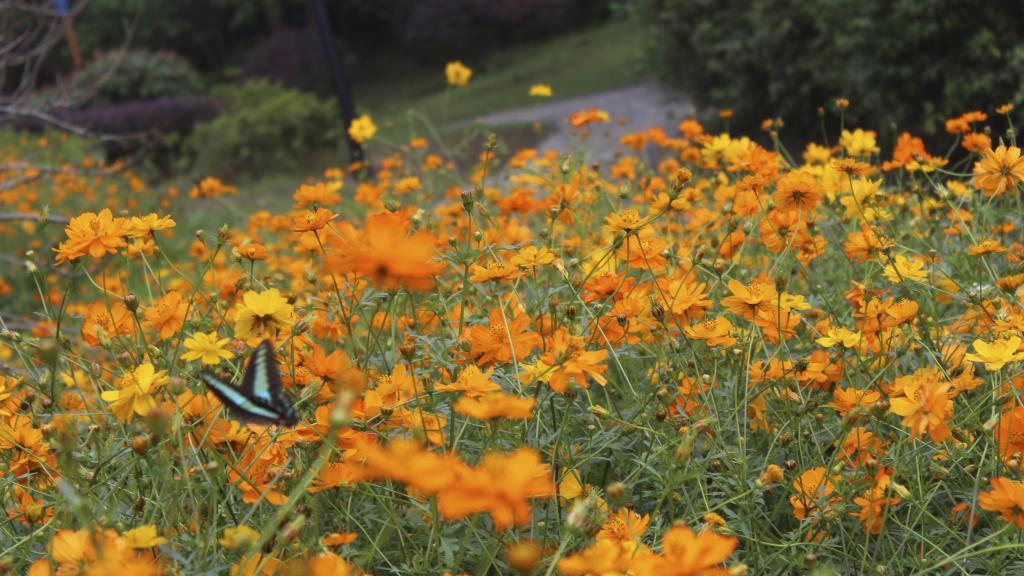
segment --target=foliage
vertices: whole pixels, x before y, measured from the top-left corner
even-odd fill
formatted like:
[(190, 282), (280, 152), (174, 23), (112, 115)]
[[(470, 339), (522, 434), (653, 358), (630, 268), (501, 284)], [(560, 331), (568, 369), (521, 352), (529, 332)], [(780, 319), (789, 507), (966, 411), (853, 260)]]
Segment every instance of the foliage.
[(72, 79), (73, 90), (96, 95), (89, 101), (102, 104), (154, 99), (161, 97), (192, 95), (202, 93), (204, 86), (202, 79), (187, 61), (173, 53), (165, 51), (153, 52), (137, 50), (120, 50), (101, 54)]
[[(692, 120), (630, 132), (613, 161), (595, 162), (587, 138), (614, 117), (594, 107), (568, 117), (577, 134), (568, 150), (505, 150), (491, 139), (463, 166), (432, 128), (393, 145), (375, 163), (331, 168), (296, 186), (289, 205), (268, 208), (245, 186), (206, 176), (185, 189), (145, 182), (126, 167), (104, 164), (70, 138), (0, 134), (0, 251), (13, 265), (0, 268), (0, 497), (0, 548), (13, 573), (221, 573), (382, 574), (469, 573), (689, 575), (720, 573), (1018, 573), (1022, 568), (1024, 413), (1021, 211), (1024, 167), (1018, 140), (989, 140), (1021, 120), (1009, 105), (947, 119), (944, 154), (907, 132), (891, 147), (880, 145), (876, 131), (844, 127), (797, 151)], [(295, 427), (260, 426), (234, 421), (198, 378), (203, 370), (237, 383), (248, 355), (266, 339), (275, 347), (283, 387), (301, 419)], [(292, 108), (263, 102), (306, 97), (262, 81), (225, 91), (233, 115), (244, 101), (265, 116)], [(251, 118), (221, 125), (239, 131)]]
[(1010, 1), (974, 3), (957, 0), (897, 0), (890, 2), (863, 2), (855, 0), (725, 0), (639, 0), (625, 4), (647, 33), (649, 56), (663, 78), (686, 89), (704, 105), (733, 108), (743, 125), (753, 126), (767, 110), (781, 116), (789, 125), (807, 136), (819, 133), (814, 110), (844, 96), (857, 104), (856, 120), (888, 130), (891, 123), (901, 126), (919, 126), (931, 136), (941, 128), (935, 120), (967, 109), (998, 104), (987, 100), (996, 94), (1014, 101), (1024, 97), (1024, 5)]
[(337, 145), (343, 128), (334, 102), (258, 79), (218, 89), (213, 93), (223, 101), (222, 111), (215, 119), (197, 125), (190, 139), (190, 148), (196, 157), (196, 168), (199, 172), (232, 175), (244, 171), (255, 174), (270, 170), (295, 169), (312, 153)]

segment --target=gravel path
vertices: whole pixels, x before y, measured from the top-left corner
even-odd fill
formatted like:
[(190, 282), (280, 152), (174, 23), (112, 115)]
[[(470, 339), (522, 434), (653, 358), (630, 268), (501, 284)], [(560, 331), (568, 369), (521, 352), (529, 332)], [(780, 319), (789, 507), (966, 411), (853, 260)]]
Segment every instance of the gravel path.
[[(476, 122), (491, 126), (533, 122), (549, 123), (557, 128), (538, 145), (538, 150), (555, 149), (563, 151), (586, 149), (590, 160), (605, 161), (612, 158), (615, 152), (622, 150), (617, 141), (622, 135), (656, 126), (664, 127), (668, 133), (685, 115), (692, 114), (693, 102), (686, 95), (670, 91), (654, 83), (645, 83), (613, 90), (521, 108), (507, 110), (486, 115), (465, 124)], [(595, 107), (610, 112), (613, 119), (612, 123), (593, 125), (586, 141), (581, 141), (576, 130), (568, 124), (568, 117), (574, 112)], [(626, 120), (625, 125), (618, 122), (620, 118)]]

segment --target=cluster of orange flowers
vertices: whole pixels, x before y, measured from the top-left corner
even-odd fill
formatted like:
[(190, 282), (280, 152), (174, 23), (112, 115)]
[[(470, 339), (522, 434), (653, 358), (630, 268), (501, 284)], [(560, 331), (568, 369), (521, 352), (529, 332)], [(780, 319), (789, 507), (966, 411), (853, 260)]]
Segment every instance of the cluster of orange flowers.
[[(624, 135), (616, 157), (594, 162), (553, 150), (504, 151), (492, 144), (463, 172), (448, 149), (418, 136), (372, 165), (332, 168), (296, 188), (290, 210), (259, 211), (214, 231), (188, 230), (190, 214), (246, 195), (244, 190), (207, 177), (182, 201), (175, 190), (151, 194), (137, 178), (81, 165), (56, 173), (54, 207), (83, 202), (55, 240), (40, 222), (3, 223), (0, 232), (27, 265), (24, 275), (0, 272), (0, 298), (16, 298), (24, 314), (0, 324), (0, 450), (5, 514), (28, 544), (32, 574), (174, 571), (194, 547), (202, 565), (241, 574), (271, 573), (298, 562), (313, 574), (356, 574), (359, 568), (401, 570), (550, 567), (564, 574), (715, 574), (757, 559), (720, 514), (756, 514), (773, 530), (752, 535), (759, 545), (822, 544), (853, 527), (869, 538), (884, 538), (897, 511), (904, 526), (969, 512), (952, 530), (1000, 530), (1002, 520), (1024, 529), (1024, 379), (1012, 371), (1024, 357), (1024, 245), (1015, 236), (1020, 222), (1008, 209), (1024, 190), (1024, 161), (1015, 140), (991, 142), (985, 112), (949, 119), (947, 130), (961, 145), (940, 156), (908, 132), (884, 152), (872, 130), (842, 129), (836, 141), (808, 144), (799, 161), (779, 144), (717, 132), (693, 119)], [(274, 343), (283, 385), (302, 419), (293, 429), (247, 425), (231, 419), (196, 376), (203, 369), (237, 382), (249, 352), (265, 339)], [(0, 202), (28, 212), (41, 203), (39, 186), (28, 180), (6, 188)], [(567, 118), (585, 150), (588, 126), (611, 121), (609, 112), (591, 108)], [(922, 467), (949, 487), (940, 494), (923, 488)], [(453, 62), (448, 81), (463, 86), (471, 73)], [(477, 551), (451, 555), (452, 541)], [(636, 488), (627, 502), (617, 484)]]

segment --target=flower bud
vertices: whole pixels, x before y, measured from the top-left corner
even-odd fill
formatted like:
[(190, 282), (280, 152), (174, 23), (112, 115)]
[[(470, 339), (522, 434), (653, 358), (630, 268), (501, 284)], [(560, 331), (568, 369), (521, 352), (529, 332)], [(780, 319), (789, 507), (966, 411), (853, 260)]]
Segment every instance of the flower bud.
[(506, 559), (510, 567), (514, 570), (524, 573), (529, 573), (533, 571), (543, 556), (543, 552), (540, 546), (535, 542), (531, 540), (524, 540), (519, 542), (513, 543), (506, 548), (505, 553)]
[(138, 310), (139, 306), (139, 302), (137, 296), (133, 293), (129, 293), (123, 298), (123, 302), (128, 310), (134, 313)]

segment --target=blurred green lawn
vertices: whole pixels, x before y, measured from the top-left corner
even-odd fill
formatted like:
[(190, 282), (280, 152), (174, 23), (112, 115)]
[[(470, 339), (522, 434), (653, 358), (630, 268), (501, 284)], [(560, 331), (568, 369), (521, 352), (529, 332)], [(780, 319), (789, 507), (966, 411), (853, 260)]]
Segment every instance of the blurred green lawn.
[(415, 110), (427, 117), (437, 126), (502, 110), (536, 104), (539, 99), (528, 97), (529, 86), (539, 83), (551, 85), (554, 93), (552, 100), (574, 97), (622, 86), (644, 79), (648, 74), (642, 63), (642, 38), (638, 29), (626, 22), (611, 22), (571, 33), (530, 42), (495, 51), (477, 61), (465, 61), (473, 70), (472, 80), (467, 87), (446, 89), (443, 66), (427, 67), (406, 57), (396, 58), (381, 54), (380, 62), (367, 64), (360, 68), (374, 70), (373, 77), (362, 77), (357, 74), (353, 83), (357, 109), (372, 115), (386, 137), (390, 122), (401, 123), (407, 110)]

